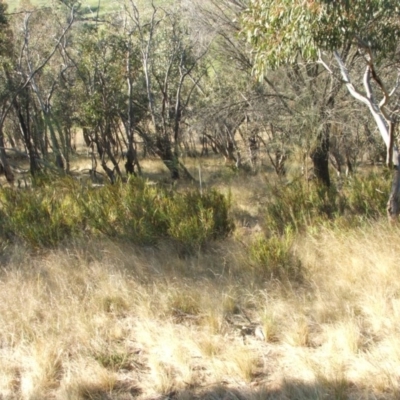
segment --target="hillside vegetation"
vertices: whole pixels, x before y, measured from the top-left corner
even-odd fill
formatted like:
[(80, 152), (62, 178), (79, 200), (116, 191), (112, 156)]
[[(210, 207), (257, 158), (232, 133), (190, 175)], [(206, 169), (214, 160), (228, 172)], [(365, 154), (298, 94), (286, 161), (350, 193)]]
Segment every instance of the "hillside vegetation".
[[(24, 9), (24, 7), (50, 7), (55, 4), (51, 1), (45, 0), (11, 0), (7, 2), (10, 11), (14, 12), (20, 9)], [(89, 13), (89, 9), (96, 13), (99, 6), (99, 0), (86, 0), (81, 3), (82, 10), (86, 10), (86, 8)], [(100, 12), (102, 9), (107, 10), (112, 9), (114, 2), (109, 0), (101, 0), (100, 3)]]
[(383, 400), (400, 398), (400, 272), (399, 268), (400, 156), (398, 148), (400, 60), (397, 1), (294, 2), (265, 0), (122, 1), (27, 3), (0, 2), (0, 400), (192, 400), (299, 400), (320, 399)]
[[(56, 192), (47, 185), (34, 189), (14, 190), (12, 215), (47, 203), (46, 198), (51, 194), (53, 212), (42, 220), (38, 213), (34, 224), (28, 211), (19, 217), (19, 229), (3, 237), (1, 284), (1, 335), (0, 394), (6, 399), (29, 398), (92, 399), (209, 398), (272, 399), (369, 398), (396, 399), (399, 393), (398, 378), (399, 352), (397, 339), (399, 298), (396, 237), (399, 233), (397, 225), (388, 230), (387, 222), (374, 219), (385, 205), (384, 194), (378, 202), (376, 192), (367, 188), (378, 185), (373, 175), (365, 178), (362, 185), (353, 179), (342, 210), (335, 210), (335, 202), (321, 198), (314, 185), (283, 186), (260, 175), (248, 179), (240, 174), (231, 176), (228, 183), (215, 180), (213, 186), (230, 196), (229, 215), (217, 221), (229, 222), (225, 229), (212, 229), (207, 234), (208, 224), (196, 225), (194, 211), (180, 208), (178, 221), (184, 226), (197, 228), (180, 231), (182, 236), (175, 238), (151, 227), (153, 222), (137, 218), (142, 224), (141, 237), (128, 228), (131, 219), (116, 217), (125, 195), (115, 196), (116, 190), (129, 190), (131, 205), (146, 198), (143, 183), (128, 183), (134, 190), (116, 187), (92, 188), (98, 199), (87, 200), (91, 192), (70, 182), (58, 182)], [(95, 202), (106, 218), (96, 217), (97, 225), (90, 229), (90, 213), (86, 215), (86, 225), (67, 230), (57, 215), (63, 215), (63, 221), (82, 221), (85, 211), (79, 211), (80, 196), (89, 209)], [(147, 190), (154, 200), (164, 192), (150, 185)], [(178, 191), (184, 198), (196, 188), (181, 187)], [(8, 197), (2, 197), (2, 211), (6, 210)], [(206, 190), (201, 197), (202, 205), (208, 196)], [(142, 211), (153, 212), (149, 203)], [(108, 189), (115, 193), (111, 204)], [(79, 202), (72, 204), (69, 196), (75, 197)], [(367, 219), (364, 204), (369, 206)]]
[[(80, 2), (80, 11), (88, 16), (96, 16), (98, 11), (100, 16), (103, 16), (108, 13), (116, 12), (123, 6), (124, 2), (120, 0), (85, 0)], [(52, 7), (55, 5), (64, 3), (60, 0), (9, 0), (6, 2), (10, 12), (16, 12), (22, 9), (29, 10), (29, 8), (35, 8)], [(134, 2), (142, 7), (150, 7), (151, 1), (149, 0), (141, 0)], [(159, 6), (164, 6), (170, 4), (172, 0), (157, 0), (153, 2)]]

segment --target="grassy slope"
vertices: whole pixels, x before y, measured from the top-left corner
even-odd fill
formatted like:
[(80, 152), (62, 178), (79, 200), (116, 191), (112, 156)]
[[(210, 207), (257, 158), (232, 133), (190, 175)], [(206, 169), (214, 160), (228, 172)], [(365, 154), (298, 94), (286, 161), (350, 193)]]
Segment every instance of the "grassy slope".
[[(6, 2), (12, 11), (18, 8), (27, 1), (23, 0), (7, 0)], [(53, 2), (50, 0), (30, 0), (30, 4), (37, 6), (44, 6), (49, 5)], [(88, 6), (93, 7), (97, 7), (99, 3), (98, 0), (85, 0), (83, 1), (82, 2), (82, 7), (86, 7)], [(102, 5), (106, 5), (112, 1), (108, 0), (102, 0), (101, 3)]]
[[(81, 2), (81, 11), (88, 15), (96, 15), (99, 4), (99, 0), (85, 0)], [(113, 11), (116, 7), (119, 7), (118, 3), (113, 0), (101, 0), (100, 3), (100, 9), (99, 13), (100, 15), (105, 12)], [(8, 4), (8, 9), (12, 12), (20, 9), (24, 9), (24, 4), (26, 4), (26, 0), (9, 0), (5, 2)], [(34, 6), (41, 7), (51, 4), (51, 2), (47, 0), (31, 0), (28, 2)]]
[[(113, 9), (118, 8), (125, 2), (122, 0), (82, 0), (81, 3), (81, 9), (89, 11), (96, 11), (100, 5), (100, 12), (105, 12), (115, 10)], [(10, 10), (13, 11), (19, 8), (29, 0), (5, 0), (8, 5)], [(53, 2), (50, 0), (30, 0), (29, 3), (35, 6), (45, 6), (50, 4)], [(148, 4), (150, 4), (150, 0), (139, 0), (134, 2), (143, 8)], [(154, 3), (161, 5), (172, 2), (170, 0), (158, 0)]]
[(264, 201), (260, 177), (230, 181), (238, 229), (233, 237), (196, 256), (179, 258), (168, 245), (153, 250), (108, 242), (72, 243), (61, 249), (36, 255), (19, 247), (4, 249), (0, 282), (0, 397), (7, 399), (134, 399), (153, 399), (168, 395), (179, 400), (197, 397), (215, 399), (377, 399), (395, 399), (399, 397), (400, 349), (398, 340), (400, 308), (400, 292), (398, 228), (388, 229), (385, 223), (376, 222), (369, 226), (346, 231), (325, 229), (318, 233), (296, 238), (293, 251), (303, 263), (302, 280), (295, 282), (281, 282), (253, 268), (246, 250), (246, 242), (260, 233), (255, 221), (260, 218), (257, 201)]

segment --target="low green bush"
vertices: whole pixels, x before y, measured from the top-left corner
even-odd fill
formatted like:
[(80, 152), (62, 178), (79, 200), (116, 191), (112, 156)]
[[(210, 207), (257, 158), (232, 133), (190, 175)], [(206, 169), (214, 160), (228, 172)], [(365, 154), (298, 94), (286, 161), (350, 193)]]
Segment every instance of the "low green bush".
[(8, 240), (19, 239), (31, 245), (43, 247), (56, 245), (62, 240), (67, 237), (76, 236), (81, 233), (83, 224), (83, 216), (80, 209), (74, 198), (74, 196), (65, 185), (59, 188), (49, 187), (42, 187), (38, 189), (32, 189), (22, 190), (7, 188), (0, 190), (0, 210), (1, 232), (2, 236)]
[(199, 248), (204, 242), (224, 236), (233, 229), (233, 224), (228, 215), (229, 207), (229, 203), (224, 195), (214, 190), (210, 190), (202, 195), (197, 191), (187, 192), (179, 195), (175, 193), (166, 200), (164, 211), (169, 216), (167, 232), (169, 236), (190, 250), (191, 249)]
[(301, 265), (292, 252), (293, 240), (293, 234), (287, 231), (284, 235), (267, 237), (258, 237), (250, 243), (248, 250), (251, 262), (258, 276), (263, 276), (268, 278), (285, 279), (297, 279), (301, 277)]
[(271, 194), (265, 207), (264, 216), (265, 232), (269, 235), (282, 235), (288, 229), (298, 232), (305, 228), (333, 222), (345, 219), (350, 226), (370, 218), (377, 218), (384, 215), (391, 185), (391, 174), (374, 172), (363, 176), (353, 176), (346, 179), (341, 185), (340, 191), (334, 184), (328, 189), (319, 185), (315, 182), (307, 182), (302, 179), (298, 179), (288, 184), (278, 183), (269, 188)]
[(138, 243), (153, 244), (161, 238), (171, 238), (178, 244), (190, 250), (198, 248), (207, 242), (227, 235), (233, 228), (233, 223), (229, 216), (229, 202), (226, 197), (214, 190), (206, 191), (202, 194), (197, 190), (185, 191), (181, 193), (167, 190), (155, 185), (151, 186), (141, 179), (132, 178), (126, 184), (122, 183), (105, 186), (96, 190), (88, 190), (85, 197), (81, 198), (81, 205), (84, 209), (91, 228), (109, 236), (127, 238)]
[(345, 193), (346, 204), (345, 208), (348, 214), (357, 215), (369, 218), (376, 218), (380, 216), (385, 215), (387, 203), (391, 186), (392, 177), (388, 170), (381, 173), (370, 172), (366, 177), (360, 177), (356, 176), (346, 180), (343, 190)]
[(284, 184), (278, 183), (270, 188), (271, 194), (265, 209), (265, 224), (267, 233), (281, 235), (289, 229), (293, 231), (298, 231), (305, 227), (334, 217), (338, 210), (338, 203), (339, 197), (334, 188), (327, 189), (312, 182), (304, 182), (301, 178), (289, 184)]
[(129, 179), (127, 183), (120, 183), (98, 187), (83, 186), (71, 179), (65, 178), (51, 184), (42, 185), (23, 190), (7, 188), (0, 191), (0, 205), (1, 235), (9, 240), (17, 239), (39, 247), (54, 246), (64, 239), (86, 235), (103, 235), (130, 240), (135, 243), (153, 244), (164, 238), (172, 240), (182, 247), (189, 250), (197, 249), (207, 242), (227, 235), (233, 230), (233, 224), (229, 214), (230, 203), (226, 197), (214, 190), (201, 193), (197, 190), (179, 192), (167, 190), (155, 185), (148, 185), (144, 180), (135, 178)]

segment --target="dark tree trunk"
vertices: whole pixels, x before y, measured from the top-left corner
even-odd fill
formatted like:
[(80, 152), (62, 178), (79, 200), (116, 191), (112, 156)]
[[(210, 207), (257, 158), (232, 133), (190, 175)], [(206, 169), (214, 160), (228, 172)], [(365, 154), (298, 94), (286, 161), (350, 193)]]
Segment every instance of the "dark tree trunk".
[(32, 142), (31, 137), (31, 133), (29, 123), (29, 105), (27, 105), (26, 114), (27, 112), (26, 122), (25, 120), (20, 107), (16, 99), (14, 102), (14, 106), (18, 119), (19, 123), (23, 136), (26, 148), (28, 152), (29, 161), (30, 165), (30, 172), (33, 177), (40, 171), (40, 167), (37, 161), (38, 159), (38, 155), (36, 150)]
[(180, 179), (179, 164), (179, 162), (177, 158), (171, 153), (171, 155), (168, 155), (168, 159), (167, 157), (165, 157), (164, 162), (167, 167), (170, 171), (172, 180), (176, 180)]
[(1, 164), (7, 180), (9, 183), (13, 184), (14, 180), (14, 175), (8, 162), (4, 144), (4, 138), (3, 134), (2, 127), (0, 127), (0, 162)]
[(315, 178), (316, 176), (317, 181), (327, 187), (330, 187), (329, 161), (329, 125), (323, 128), (323, 130), (318, 136), (318, 141), (317, 145), (310, 155), (313, 163)]
[(170, 141), (168, 137), (159, 137), (156, 142), (157, 152), (158, 155), (162, 160), (171, 173), (171, 177), (174, 181), (180, 179), (179, 166), (179, 162), (176, 156), (172, 150), (172, 146)]
[(124, 164), (127, 175), (132, 175), (136, 176), (136, 173), (134, 167), (136, 163), (136, 155), (134, 150), (133, 147), (129, 149), (126, 154), (126, 160), (125, 164)]
[(397, 164), (394, 168), (395, 168), (390, 196), (387, 205), (387, 213), (389, 220), (389, 222), (393, 223), (397, 221), (399, 213), (399, 208), (400, 186), (400, 154), (396, 148)]
[(317, 142), (316, 146), (312, 151), (310, 155), (313, 163), (315, 178), (316, 176), (317, 181), (326, 187), (330, 187), (329, 160), (329, 151), (331, 124), (329, 120), (331, 112), (334, 107), (334, 98), (340, 88), (338, 84), (335, 88), (331, 88), (331, 92), (326, 104), (322, 106), (320, 113), (320, 119), (323, 126), (317, 136)]

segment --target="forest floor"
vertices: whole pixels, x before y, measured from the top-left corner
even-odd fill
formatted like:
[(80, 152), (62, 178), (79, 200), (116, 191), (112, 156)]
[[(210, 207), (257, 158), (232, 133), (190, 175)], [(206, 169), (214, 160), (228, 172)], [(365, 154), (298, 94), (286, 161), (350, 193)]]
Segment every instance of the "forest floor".
[[(0, 279), (0, 399), (122, 399), (276, 399), (398, 399), (400, 395), (400, 272), (398, 258), (400, 252), (399, 227), (388, 227), (386, 220), (365, 223), (362, 228), (316, 228), (295, 236), (290, 250), (299, 271), (295, 279), (281, 279), (258, 268), (250, 261), (249, 248), (263, 232), (263, 205), (270, 194), (265, 189), (266, 173), (250, 177), (236, 175), (211, 159), (200, 166), (193, 162), (192, 170), (203, 173), (204, 185), (213, 185), (230, 194), (236, 228), (231, 237), (211, 244), (203, 250), (191, 255), (178, 254), (170, 243), (164, 242), (155, 247), (136, 246), (126, 242), (114, 242), (106, 239), (68, 242), (56, 249), (35, 251), (21, 245), (2, 244)], [(165, 170), (154, 161), (143, 164), (151, 177), (159, 178)], [(86, 160), (76, 164), (76, 171), (87, 169)]]

